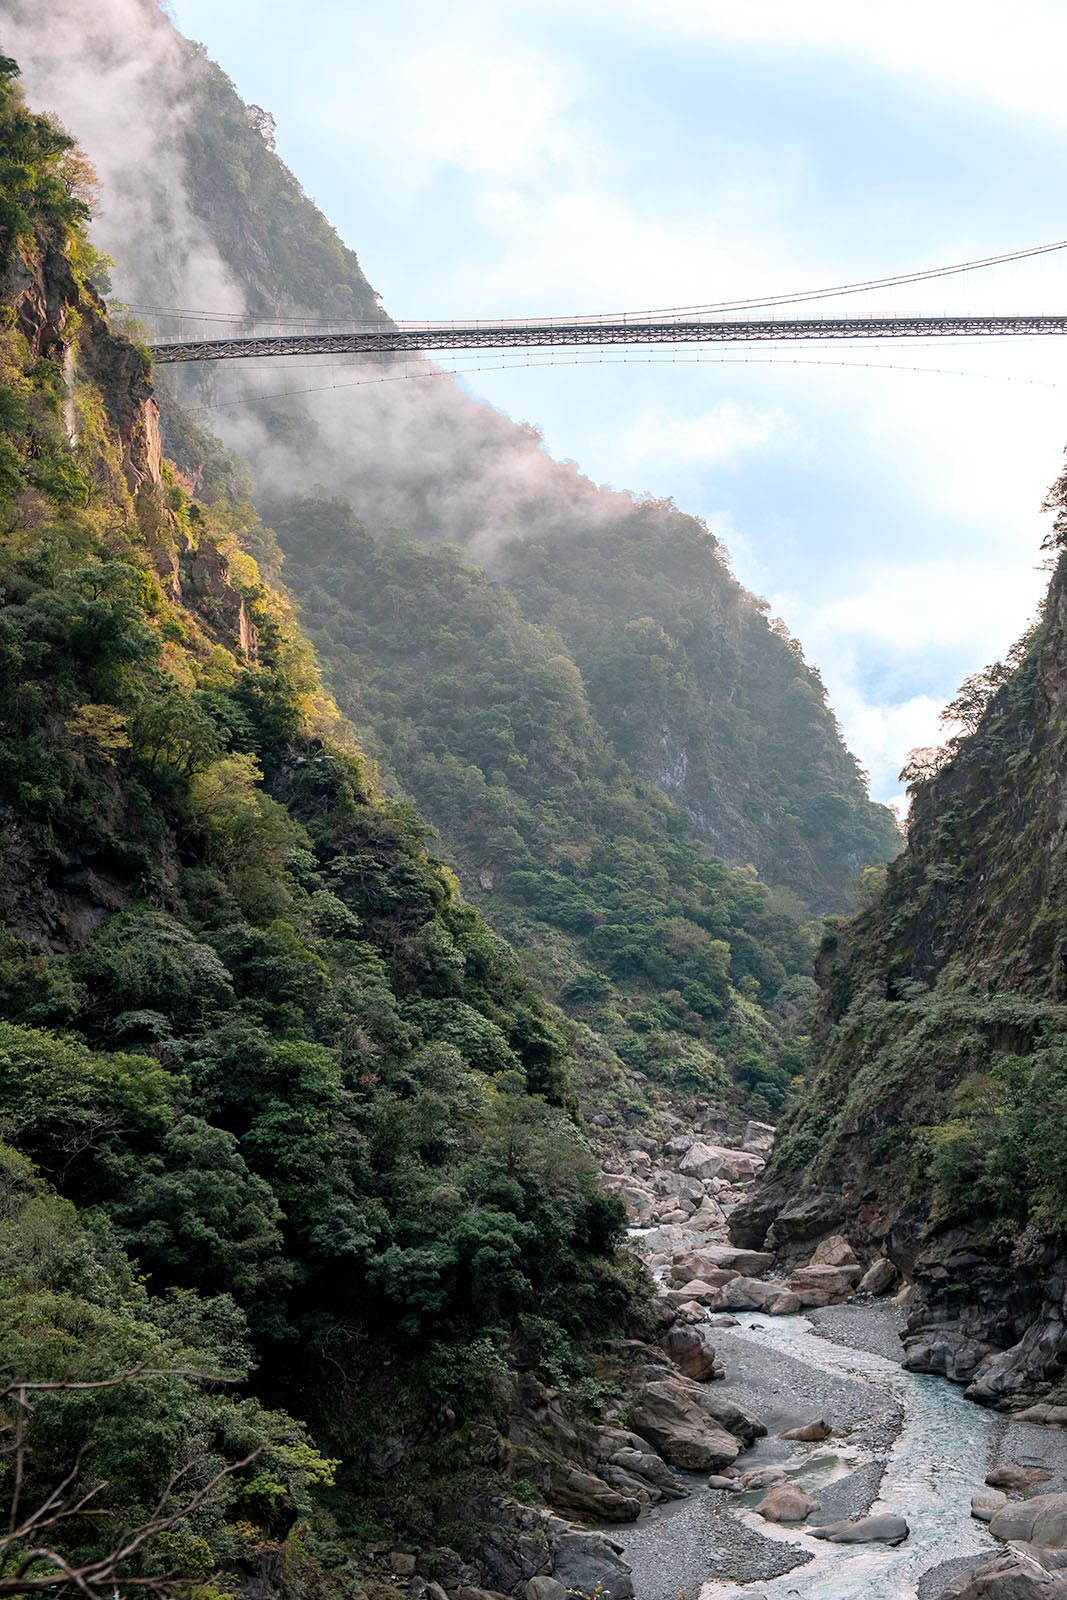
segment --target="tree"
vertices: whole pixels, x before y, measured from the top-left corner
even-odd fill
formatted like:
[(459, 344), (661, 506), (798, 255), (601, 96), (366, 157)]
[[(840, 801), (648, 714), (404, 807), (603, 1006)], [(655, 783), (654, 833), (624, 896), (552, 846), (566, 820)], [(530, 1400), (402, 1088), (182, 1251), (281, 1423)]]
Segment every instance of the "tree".
[(138, 1379), (177, 1377), (221, 1382), (217, 1375), (191, 1372), (187, 1369), (153, 1370), (141, 1365), (104, 1380), (39, 1382), (17, 1379), (0, 1389), (0, 1458), (5, 1464), (9, 1492), (5, 1533), (0, 1534), (0, 1596), (68, 1593), (75, 1589), (86, 1597), (132, 1595), (143, 1590), (167, 1595), (193, 1579), (180, 1571), (153, 1575), (145, 1572), (146, 1560), (168, 1534), (220, 1495), (221, 1486), (262, 1456), (267, 1446), (263, 1443), (237, 1461), (226, 1463), (195, 1488), (197, 1461), (188, 1461), (173, 1473), (146, 1517), (104, 1542), (98, 1553), (88, 1557), (65, 1537), (70, 1530), (83, 1529), (93, 1519), (122, 1522), (107, 1501), (108, 1482), (83, 1476), (83, 1463), (92, 1440), (86, 1439), (63, 1474), (49, 1483), (47, 1471), (42, 1475), (35, 1434), (36, 1402), (43, 1396), (70, 1395), (131, 1385)]

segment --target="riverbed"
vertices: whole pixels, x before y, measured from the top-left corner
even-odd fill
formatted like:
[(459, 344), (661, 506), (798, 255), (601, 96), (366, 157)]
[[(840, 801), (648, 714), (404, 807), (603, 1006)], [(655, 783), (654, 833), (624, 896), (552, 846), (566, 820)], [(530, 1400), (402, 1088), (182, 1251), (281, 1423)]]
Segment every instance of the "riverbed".
[[(737, 1328), (712, 1327), (710, 1335), (728, 1371), (724, 1387), (766, 1422), (770, 1435), (738, 1459), (740, 1469), (776, 1463), (821, 1503), (810, 1524), (824, 1524), (871, 1510), (905, 1516), (912, 1533), (894, 1550), (881, 1545), (839, 1546), (815, 1539), (795, 1526), (768, 1524), (753, 1511), (760, 1495), (710, 1490), (693, 1476), (691, 1498), (654, 1510), (626, 1533), (624, 1541), (639, 1600), (754, 1600), (757, 1595), (769, 1600), (912, 1600), (932, 1592), (929, 1578), (980, 1558), (996, 1547), (986, 1528), (970, 1517), (970, 1501), (993, 1463), (1005, 1458), (1031, 1461), (1034, 1456), (1006, 1451), (1004, 1419), (965, 1400), (961, 1389), (939, 1378), (906, 1373), (898, 1364), (894, 1307), (833, 1307), (833, 1314), (772, 1318), (756, 1313), (739, 1314)], [(835, 1428), (831, 1440), (815, 1445), (788, 1444), (774, 1437), (778, 1432), (821, 1415)], [(1040, 1430), (1044, 1460), (1061, 1476), (1063, 1440)], [(1013, 1444), (1026, 1447), (1034, 1429)]]

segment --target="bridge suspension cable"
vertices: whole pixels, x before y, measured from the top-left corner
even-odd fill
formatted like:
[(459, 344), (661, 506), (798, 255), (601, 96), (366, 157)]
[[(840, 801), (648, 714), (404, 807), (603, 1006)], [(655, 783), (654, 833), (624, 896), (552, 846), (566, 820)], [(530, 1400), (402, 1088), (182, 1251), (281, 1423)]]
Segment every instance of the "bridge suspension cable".
[(454, 351), (484, 349), (731, 343), (979, 337), (1061, 336), (1067, 333), (1067, 314), (1023, 314), (1015, 315), (954, 315), (859, 318), (777, 318), (715, 321), (691, 318), (671, 321), (635, 320), (572, 322), (478, 323), (414, 327), (374, 326), (345, 331), (164, 342), (149, 347), (155, 362), (162, 364), (208, 362), (305, 354), (420, 355), (436, 350)]
[[(912, 270), (894, 275), (760, 297), (630, 311), (538, 318), (542, 323), (576, 323), (690, 317), (756, 310), (871, 292), (954, 276), (1067, 250), (1067, 239), (926, 269)], [(134, 314), (233, 324), (259, 324), (272, 327), (296, 326), (306, 329), (319, 326), (337, 328), (341, 318), (286, 315), (251, 319), (246, 311), (201, 310), (131, 304), (126, 308)], [(443, 321), (407, 322), (400, 320), (393, 325), (404, 328), (450, 326)], [(496, 324), (521, 323), (523, 319), (484, 319)], [(367, 326), (381, 326), (377, 321)]]

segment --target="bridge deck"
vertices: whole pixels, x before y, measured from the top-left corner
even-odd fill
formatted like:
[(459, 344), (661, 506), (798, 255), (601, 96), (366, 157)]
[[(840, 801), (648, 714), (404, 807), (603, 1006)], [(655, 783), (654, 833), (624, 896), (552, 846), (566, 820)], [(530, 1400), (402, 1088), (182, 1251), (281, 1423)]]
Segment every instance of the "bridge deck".
[(624, 320), (578, 323), (479, 324), (396, 328), (385, 326), (339, 332), (168, 342), (150, 346), (153, 357), (159, 363), (198, 362), (305, 354), (390, 354), (483, 349), (758, 342), (978, 336), (1067, 335), (1067, 315), (941, 316), (905, 317), (707, 321), (658, 321)]

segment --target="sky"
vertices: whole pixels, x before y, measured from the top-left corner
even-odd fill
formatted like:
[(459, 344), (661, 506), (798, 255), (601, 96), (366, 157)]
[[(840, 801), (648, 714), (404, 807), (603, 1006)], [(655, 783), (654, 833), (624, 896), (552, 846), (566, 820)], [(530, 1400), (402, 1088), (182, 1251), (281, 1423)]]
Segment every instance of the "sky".
[[(356, 253), (390, 315), (402, 319), (578, 313), (681, 306), (851, 282), (993, 255), (1067, 236), (1067, 215), (1058, 205), (1067, 148), (1067, 109), (1059, 67), (1067, 52), (1067, 8), (1058, 0), (978, 0), (503, 0), (399, 1), (173, 0), (174, 18), (232, 77), (242, 97), (276, 116), (278, 151)], [(1032, 618), (1044, 588), (1042, 496), (1060, 471), (1067, 434), (1067, 353), (1057, 341), (940, 342), (927, 346), (790, 348), (787, 361), (752, 361), (717, 349), (685, 362), (651, 361), (639, 349), (612, 363), (576, 364), (573, 355), (452, 358), (470, 392), (542, 430), (549, 451), (610, 486), (671, 496), (724, 539), (736, 573), (803, 642), (878, 799), (899, 797), (898, 771), (911, 747), (939, 742), (938, 712), (964, 677), (1004, 654)], [(820, 312), (1067, 311), (1067, 251), (930, 284), (825, 302)]]

